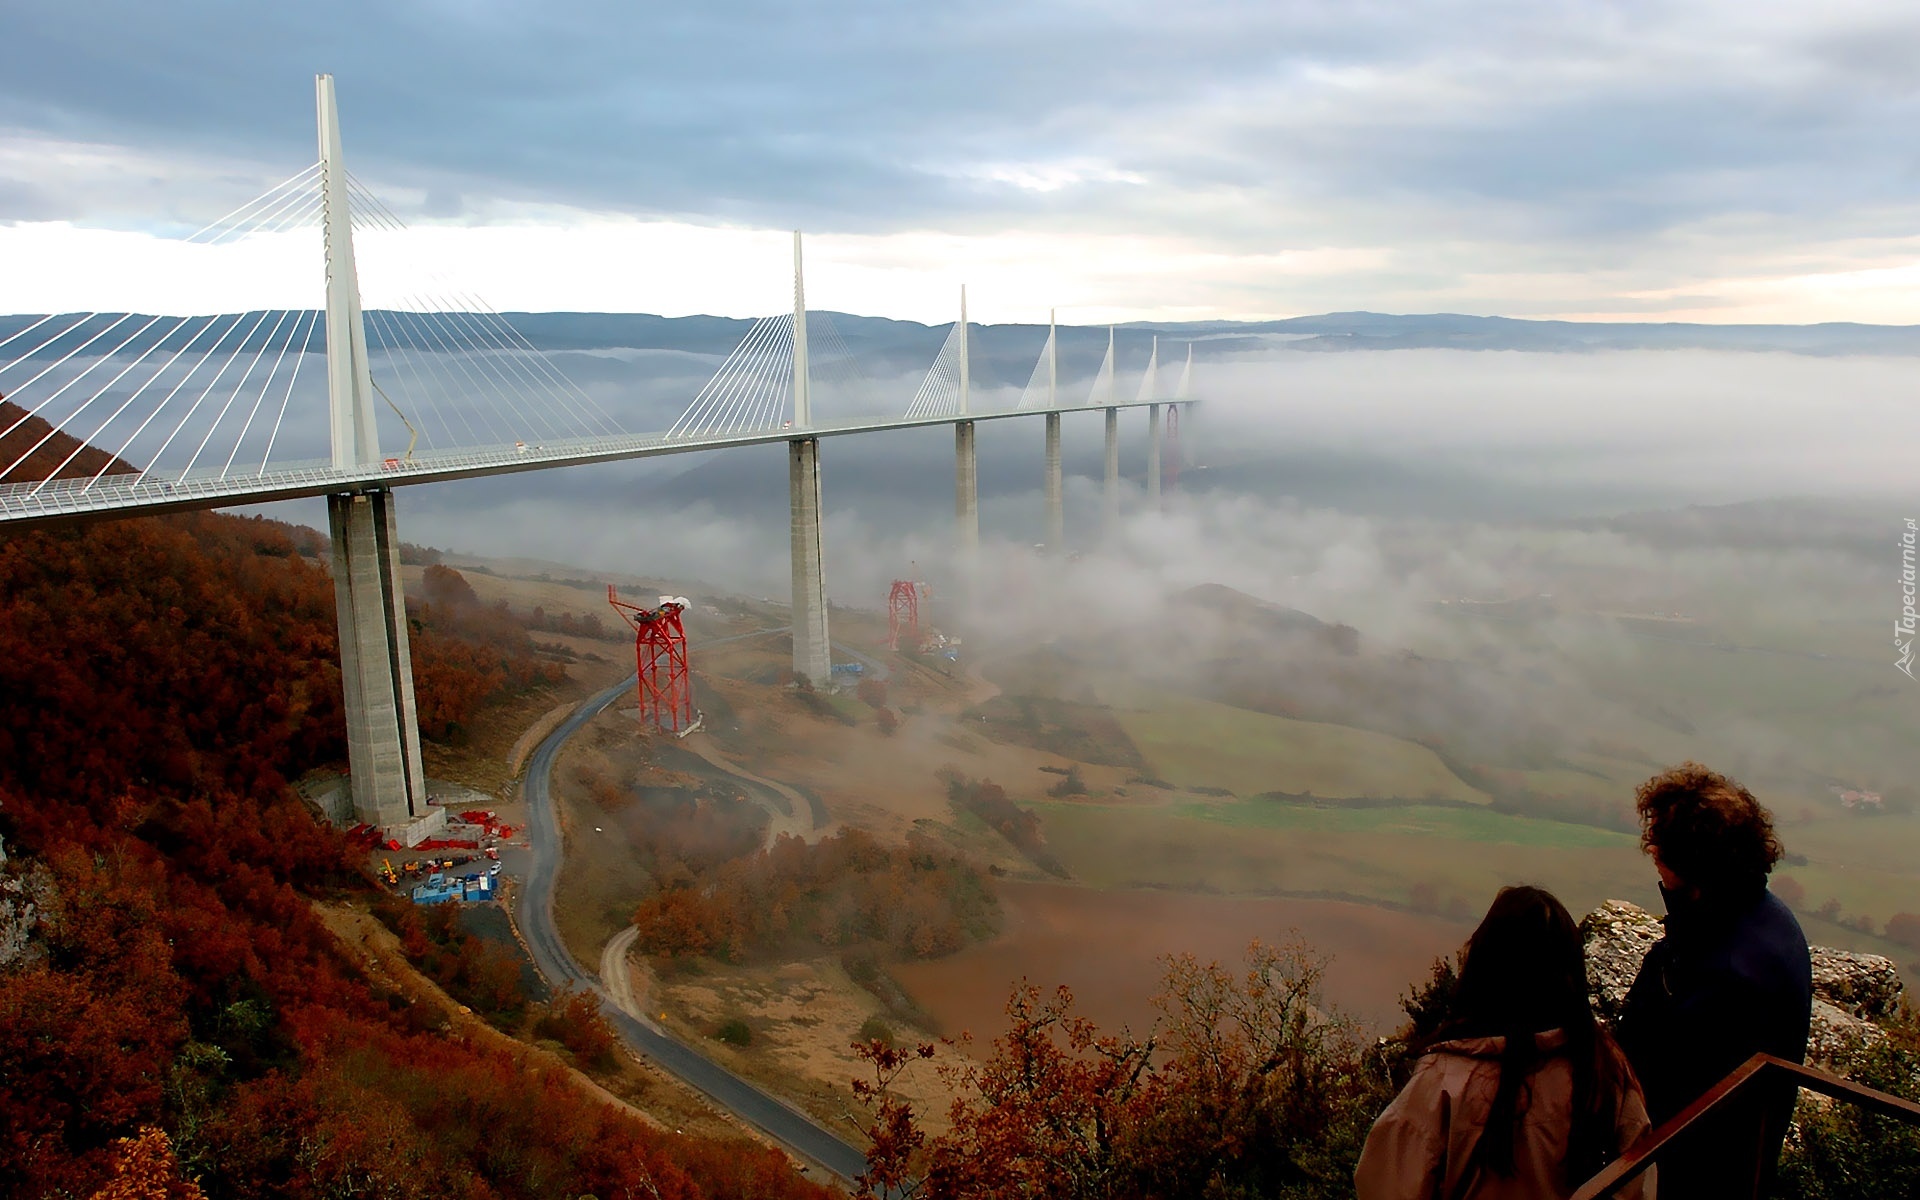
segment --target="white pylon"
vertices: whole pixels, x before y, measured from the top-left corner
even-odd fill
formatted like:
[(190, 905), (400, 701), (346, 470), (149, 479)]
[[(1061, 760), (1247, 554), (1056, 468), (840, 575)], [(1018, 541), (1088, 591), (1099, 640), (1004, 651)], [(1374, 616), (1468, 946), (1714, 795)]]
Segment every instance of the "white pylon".
[(1184, 401), (1192, 398), (1193, 356), (1193, 345), (1188, 342), (1186, 359), (1178, 389), (1177, 398)]
[(1047, 405), (1049, 409), (1057, 408), (1057, 322), (1055, 310), (1049, 309), (1049, 336), (1047, 344), (1048, 364), (1048, 392)]
[(793, 423), (796, 428), (808, 428), (811, 422), (806, 306), (805, 304), (801, 231), (795, 230), (793, 236), (794, 266), (794, 307), (792, 361), (793, 371)]
[(1149, 361), (1142, 379), (1137, 401), (1144, 402), (1154, 400), (1157, 386), (1157, 348), (1158, 338), (1155, 334)]
[(960, 290), (960, 313), (958, 331), (959, 377), (958, 412), (963, 415), (969, 412), (970, 384), (970, 360), (968, 340), (968, 324), (966, 298), (966, 288), (963, 283)]
[(316, 75), (316, 98), (326, 286), (326, 335), (332, 463), (336, 470), (351, 470), (377, 465), (380, 455), (369, 361), (357, 282), (348, 185), (332, 75)]

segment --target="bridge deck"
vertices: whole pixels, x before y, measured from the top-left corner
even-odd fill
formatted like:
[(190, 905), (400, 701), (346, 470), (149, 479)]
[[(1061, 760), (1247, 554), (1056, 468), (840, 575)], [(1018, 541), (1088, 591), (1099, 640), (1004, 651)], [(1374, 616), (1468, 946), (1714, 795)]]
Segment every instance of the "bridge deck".
[(342, 471), (325, 461), (287, 463), (255, 474), (206, 469), (171, 475), (155, 471), (135, 483), (130, 475), (108, 475), (95, 480), (66, 480), (0, 485), (0, 527), (22, 527), (255, 503), (740, 446), (783, 442), (805, 437), (825, 437), (1059, 413), (1196, 402), (1194, 400), (1116, 401), (1110, 404), (1003, 410), (943, 416), (864, 418), (814, 423), (804, 428), (761, 429), (699, 438), (653, 434), (484, 447), (416, 456), (391, 466)]

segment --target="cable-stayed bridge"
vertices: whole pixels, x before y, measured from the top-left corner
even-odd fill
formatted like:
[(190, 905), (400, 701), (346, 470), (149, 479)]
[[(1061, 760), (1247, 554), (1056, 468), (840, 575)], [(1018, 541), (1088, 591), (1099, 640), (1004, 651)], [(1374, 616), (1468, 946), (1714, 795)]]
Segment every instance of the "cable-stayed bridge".
[(1060, 388), (1057, 331), (1052, 330), (1014, 407), (975, 409), (964, 288), (958, 319), (918, 386), (887, 414), (837, 417), (814, 410), (815, 393), (857, 380), (861, 367), (825, 314), (807, 309), (799, 234), (794, 235), (793, 311), (759, 320), (665, 430), (629, 430), (480, 298), (442, 280), (405, 287), (381, 306), (363, 309), (355, 241), (404, 234), (404, 223), (344, 166), (332, 77), (316, 78), (319, 160), (188, 238), (213, 250), (284, 241), (305, 231), (325, 290), (313, 306), (181, 318), (96, 312), (29, 317), (0, 333), (0, 530), (324, 495), (329, 506), (354, 802), (359, 817), (410, 843), (429, 835), (444, 814), (427, 806), (399, 573), (394, 492), (399, 486), (783, 441), (790, 465), (794, 673), (824, 683), (831, 673), (822, 559), (819, 442), (828, 437), (941, 424), (956, 429), (956, 546), (963, 574), (979, 545), (974, 424), (1037, 414), (1045, 418), (1048, 547), (1063, 544), (1060, 418), (1068, 410), (1105, 412), (1105, 514), (1110, 530), (1119, 515), (1118, 417), (1125, 407), (1149, 410), (1148, 500), (1159, 501), (1163, 439), (1191, 397), (1191, 351), (1173, 394), (1162, 394), (1157, 347), (1137, 388), (1117, 386), (1113, 337), (1089, 392), (1069, 396)]

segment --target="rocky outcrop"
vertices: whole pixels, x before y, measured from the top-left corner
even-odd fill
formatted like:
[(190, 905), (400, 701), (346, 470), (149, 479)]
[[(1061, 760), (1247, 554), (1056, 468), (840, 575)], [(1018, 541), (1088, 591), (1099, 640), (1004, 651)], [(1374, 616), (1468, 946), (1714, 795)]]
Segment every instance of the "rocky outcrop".
[(23, 871), (12, 867), (0, 868), (0, 970), (23, 968), (44, 956), (45, 948), (40, 936), (42, 925), (52, 911), (54, 895), (52, 877), (43, 866), (36, 865)]
[[(1809, 1062), (1833, 1063), (1861, 1046), (1884, 1041), (1886, 1034), (1872, 1023), (1896, 1012), (1903, 989), (1896, 964), (1884, 957), (1816, 946), (1811, 948), (1815, 998), (1809, 1045)], [(1661, 919), (1629, 901), (1608, 900), (1586, 916), (1580, 926), (1585, 946), (1590, 996), (1596, 1013), (1609, 1022), (1616, 1019), (1645, 956), (1664, 931)]]
[(1590, 998), (1597, 1014), (1610, 1023), (1618, 1018), (1628, 992), (1648, 951), (1665, 933), (1660, 919), (1641, 907), (1625, 901), (1607, 900), (1581, 920), (1580, 929), (1585, 947)]
[(1815, 995), (1855, 1016), (1873, 1020), (1887, 1018), (1897, 1010), (1902, 991), (1902, 983), (1895, 962), (1883, 956), (1863, 954), (1814, 946), (1812, 967)]

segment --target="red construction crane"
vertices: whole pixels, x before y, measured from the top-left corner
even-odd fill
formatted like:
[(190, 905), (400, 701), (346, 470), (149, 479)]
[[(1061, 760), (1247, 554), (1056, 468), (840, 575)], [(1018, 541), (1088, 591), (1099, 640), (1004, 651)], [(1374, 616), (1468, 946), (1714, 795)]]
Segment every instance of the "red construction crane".
[(919, 601), (927, 589), (925, 584), (908, 580), (893, 580), (889, 595), (889, 625), (888, 646), (890, 650), (899, 650), (903, 632), (910, 649), (919, 650), (921, 642)]
[(681, 615), (689, 603), (685, 597), (661, 597), (657, 608), (645, 608), (619, 599), (613, 584), (608, 586), (608, 601), (635, 632), (640, 720), (677, 735), (694, 724), (687, 647)]

